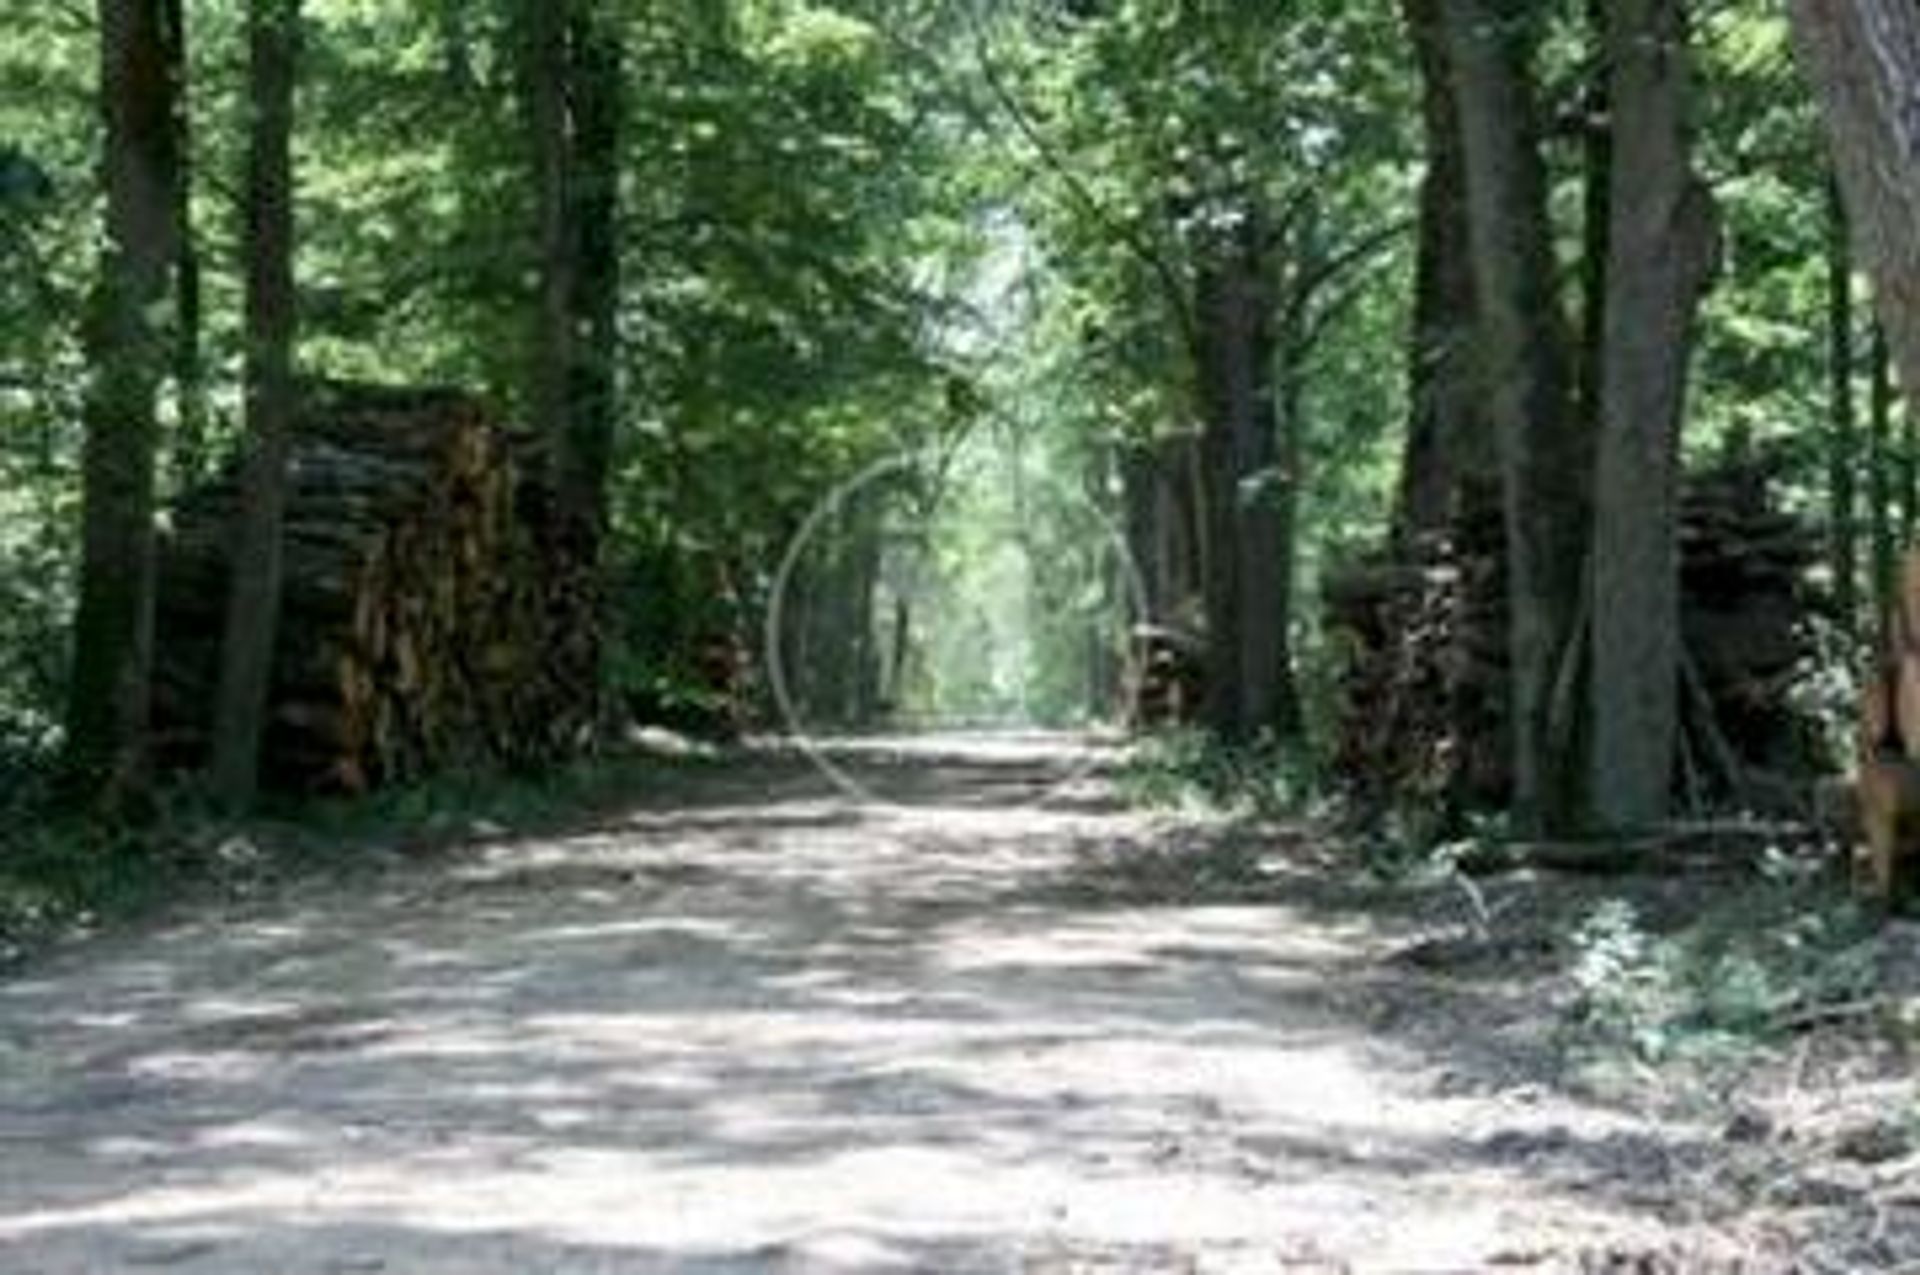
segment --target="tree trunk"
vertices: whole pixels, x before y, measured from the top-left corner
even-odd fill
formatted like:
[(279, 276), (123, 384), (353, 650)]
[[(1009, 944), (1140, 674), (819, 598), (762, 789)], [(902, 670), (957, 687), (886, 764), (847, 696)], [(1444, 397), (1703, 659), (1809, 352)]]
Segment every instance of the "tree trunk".
[(1896, 483), (1899, 524), (1899, 542), (1906, 551), (1915, 548), (1916, 533), (1920, 531), (1920, 415), (1911, 410), (1899, 410), (1899, 387), (1894, 381), (1890, 352), (1884, 328), (1877, 328), (1875, 337), (1881, 384), (1900, 417), (1900, 438), (1896, 468)]
[(1306, 368), (1312, 340), (1303, 333), (1290, 333), (1278, 340), (1275, 364), (1275, 435), (1271, 479), (1263, 485), (1262, 496), (1267, 506), (1264, 539), (1251, 546), (1249, 552), (1267, 559), (1264, 569), (1275, 600), (1266, 610), (1272, 628), (1270, 637), (1250, 633), (1247, 659), (1264, 668), (1269, 679), (1254, 718), (1281, 740), (1299, 740), (1306, 731), (1295, 672), (1292, 633), (1297, 594), (1300, 498), (1304, 488), (1306, 460)]
[(1580, 270), (1581, 312), (1575, 395), (1581, 428), (1597, 440), (1603, 429), (1610, 270), (1613, 261), (1615, 120), (1613, 111), (1618, 73), (1616, 50), (1608, 35), (1613, 26), (1608, 10), (1609, 0), (1585, 0), (1585, 27), (1597, 55), (1590, 64), (1582, 91), (1580, 128), (1583, 154), (1582, 191), (1582, 244)]
[(88, 338), (95, 376), (88, 396), (83, 470), (84, 530), (73, 670), (67, 716), (67, 767), (74, 797), (112, 807), (140, 786), (149, 702), (153, 593), (156, 400), (169, 350), (162, 317), (177, 232), (174, 222), (176, 77), (169, 61), (162, 0), (100, 0), (101, 93), (105, 124), (106, 243)]
[(573, 184), (574, 129), (569, 108), (571, 0), (521, 0), (522, 86), (535, 198), (536, 291), (530, 347), (529, 408), (533, 426), (548, 450), (548, 488), (562, 518), (569, 515), (563, 497), (576, 483), (571, 443), (575, 437), (576, 283), (578, 249)]
[(1121, 470), (1124, 505), (1124, 533), (1131, 569), (1137, 574), (1142, 614), (1136, 618), (1141, 625), (1160, 623), (1166, 606), (1162, 589), (1163, 570), (1159, 561), (1161, 545), (1160, 526), (1161, 477), (1156, 443), (1133, 443), (1122, 453)]
[(1427, 169), (1420, 190), (1413, 326), (1409, 365), (1410, 414), (1394, 528), (1398, 544), (1443, 529), (1452, 518), (1459, 488), (1494, 472), (1496, 464), (1488, 425), (1480, 406), (1481, 392), (1473, 341), (1477, 321), (1462, 141), (1438, 0), (1403, 0), (1403, 16), (1421, 69)]
[(1869, 359), (1870, 381), (1867, 480), (1868, 527), (1871, 556), (1875, 626), (1882, 646), (1889, 635), (1884, 628), (1887, 611), (1893, 599), (1896, 584), (1898, 551), (1896, 543), (1895, 481), (1897, 477), (1892, 433), (1894, 404), (1888, 351), (1882, 329), (1877, 323), (1872, 327)]
[(1678, 521), (1680, 442), (1697, 314), (1718, 258), (1718, 231), (1711, 196), (1691, 168), (1687, 121), (1689, 86), (1686, 18), (1681, 0), (1615, 0), (1607, 17), (1613, 123), (1611, 226), (1602, 367), (1602, 421), (1596, 478), (1593, 554), (1590, 811), (1599, 825), (1614, 830), (1636, 830), (1664, 822), (1669, 812), (1677, 734), (1681, 650)]
[(577, 262), (572, 300), (581, 347), (575, 351), (572, 418), (563, 457), (562, 501), (591, 521), (589, 554), (596, 560), (607, 517), (608, 484), (616, 426), (619, 343), (617, 325), (621, 281), (619, 237), (620, 146), (623, 128), (623, 50), (611, 22), (588, 6), (573, 14), (572, 51), (574, 118), (572, 195), (576, 203)]
[(1143, 622), (1190, 633), (1200, 612), (1205, 575), (1198, 518), (1203, 503), (1197, 489), (1196, 439), (1190, 434), (1171, 434), (1128, 449), (1122, 466), (1127, 508), (1127, 543), (1139, 573), (1146, 613), (1140, 617)]
[(174, 482), (183, 489), (197, 480), (205, 470), (208, 444), (208, 412), (202, 339), (203, 291), (199, 246), (191, 215), (195, 168), (188, 90), (189, 59), (183, 0), (165, 0), (165, 20), (170, 59), (175, 69), (175, 179), (173, 185), (174, 215), (177, 239), (174, 270), (177, 301), (172, 364), (179, 413), (172, 450)]
[(1920, 390), (1920, 237), (1913, 230), (1920, 222), (1920, 110), (1913, 93), (1920, 80), (1920, 10), (1909, 0), (1792, 0), (1790, 9), (1800, 61), (1821, 102), (1854, 242), (1875, 283), (1876, 306), (1910, 411)]
[[(618, 229), (622, 51), (599, 0), (520, 0), (519, 17), (523, 101), (535, 190), (537, 276), (528, 399), (535, 428), (547, 451), (544, 518), (560, 569), (579, 577), (576, 587), (598, 613), (606, 589), (599, 570), (616, 410), (619, 280)], [(598, 623), (573, 636), (551, 658), (590, 703), (589, 720), (598, 721), (602, 653)]]
[(1829, 353), (1828, 530), (1834, 606), (1847, 633), (1857, 633), (1859, 613), (1858, 483), (1858, 434), (1854, 387), (1855, 353), (1851, 255), (1848, 247), (1846, 223), (1837, 189), (1830, 189), (1828, 232), (1828, 347)]
[(255, 798), (282, 594), (283, 531), (294, 408), (293, 351), (295, 332), (294, 222), (291, 148), (300, 21), (299, 0), (250, 0), (248, 8), (249, 75), (248, 172), (245, 217), (247, 456), (241, 496), (241, 510), (224, 631), (212, 743), (211, 776), (215, 795), (230, 808), (245, 808)]
[(1520, 0), (1442, 0), (1448, 52), (1452, 64), (1465, 161), (1475, 283), (1479, 302), (1490, 413), (1498, 431), (1508, 558), (1509, 656), (1515, 823), (1526, 833), (1556, 832), (1574, 822), (1577, 742), (1572, 724), (1556, 712), (1555, 693), (1563, 660), (1571, 658), (1577, 629), (1588, 517), (1591, 440), (1580, 432), (1572, 399), (1569, 334), (1556, 287), (1556, 268), (1528, 51), (1518, 35), (1526, 7)]
[(1208, 657), (1205, 722), (1218, 739), (1231, 743), (1250, 743), (1264, 731), (1291, 734), (1291, 675), (1284, 638), (1286, 596), (1281, 580), (1281, 474), (1277, 447), (1274, 387), (1274, 297), (1261, 244), (1264, 228), (1250, 215), (1212, 245), (1198, 280), (1199, 368), (1205, 420), (1203, 440), (1207, 529), (1206, 601)]

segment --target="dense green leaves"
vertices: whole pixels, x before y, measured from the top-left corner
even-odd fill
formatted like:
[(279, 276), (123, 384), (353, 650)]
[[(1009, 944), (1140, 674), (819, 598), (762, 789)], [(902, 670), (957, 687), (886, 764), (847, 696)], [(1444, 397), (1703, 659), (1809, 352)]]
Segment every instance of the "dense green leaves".
[[(629, 125), (622, 143), (614, 587), (633, 647), (616, 667), (644, 682), (695, 634), (719, 626), (750, 642), (785, 543), (821, 495), (877, 460), (982, 433), (1021, 440), (1036, 482), (1092, 493), (1116, 514), (1115, 456), (1132, 443), (1195, 427), (1193, 283), (1224, 235), (1260, 217), (1286, 319), (1282, 405), (1299, 434), (1301, 638), (1318, 635), (1311, 589), (1324, 565), (1377, 538), (1387, 519), (1403, 422), (1414, 199), (1422, 164), (1414, 66), (1396, 5), (1335, 0), (734, 0), (711, 4), (600, 0), (595, 11), (625, 45)], [(312, 374), (465, 384), (521, 411), (535, 255), (510, 6), (499, 0), (309, 0), (297, 131), (301, 366)], [(0, 85), (0, 731), (44, 736), (59, 686), (74, 537), (79, 406), (86, 385), (82, 317), (94, 281), (101, 209), (95, 35), (90, 7), (6, 1)], [(1699, 11), (1702, 158), (1727, 218), (1727, 257), (1699, 353), (1690, 443), (1704, 450), (1734, 428), (1802, 442), (1811, 496), (1821, 449), (1824, 162), (1778, 12), (1739, 0)], [(203, 336), (216, 444), (236, 428), (241, 337), (236, 200), (245, 123), (241, 4), (208, 0), (188, 6), (194, 231), (207, 281)], [(1579, 208), (1581, 96), (1596, 67), (1583, 13), (1568, 1), (1536, 8), (1551, 102), (1556, 210)], [(900, 510), (932, 501), (940, 480), (930, 471), (899, 487)], [(1560, 249), (1570, 272), (1583, 249), (1577, 216), (1564, 216)], [(170, 385), (162, 424), (180, 417)]]

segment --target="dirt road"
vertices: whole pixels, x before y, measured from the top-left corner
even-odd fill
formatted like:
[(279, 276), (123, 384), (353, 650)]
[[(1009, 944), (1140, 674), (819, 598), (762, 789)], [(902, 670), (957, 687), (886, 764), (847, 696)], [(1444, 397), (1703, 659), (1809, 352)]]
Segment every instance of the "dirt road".
[[(1031, 808), (1066, 761), (1053, 747), (962, 747), (848, 763), (914, 806), (862, 807), (791, 759), (758, 761), (674, 783), (615, 820), (565, 839), (499, 842), (73, 949), (0, 986), (0, 1269), (12, 1275), (159, 1270), (225, 1275), (645, 1272), (1405, 1271), (1702, 1269), (1732, 1242), (1676, 1211), (1673, 1177), (1703, 1133), (1587, 1108), (1534, 1082), (1525, 1063), (1539, 1026), (1488, 995), (1462, 1029), (1461, 998), (1384, 961), (1424, 920), (1381, 921), (1348, 902), (1284, 837), (1219, 857), (1208, 835), (1119, 809), (1088, 779)], [(1688, 1254), (1677, 1266), (1635, 1265), (1653, 1252)], [(1224, 867), (1191, 873), (1189, 852)]]

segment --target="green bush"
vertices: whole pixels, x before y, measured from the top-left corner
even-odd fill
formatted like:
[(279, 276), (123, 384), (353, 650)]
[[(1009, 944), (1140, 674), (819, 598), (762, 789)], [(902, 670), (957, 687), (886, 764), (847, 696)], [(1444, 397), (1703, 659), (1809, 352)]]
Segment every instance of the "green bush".
[(1199, 814), (1262, 818), (1297, 814), (1309, 804), (1319, 790), (1313, 765), (1303, 750), (1268, 740), (1246, 747), (1229, 747), (1194, 727), (1150, 734), (1134, 747), (1119, 775), (1120, 790), (1132, 803), (1151, 808), (1179, 810)]
[(1722, 902), (1673, 932), (1655, 933), (1633, 902), (1613, 898), (1594, 907), (1572, 935), (1571, 996), (1563, 1013), (1563, 1042), (1583, 1061), (1602, 1063), (1625, 1061), (1645, 1065), (1725, 1062), (1775, 1043), (1787, 1033), (1796, 1015), (1814, 1007), (1854, 1001), (1870, 992), (1875, 978), (1873, 938), (1867, 921), (1850, 903), (1810, 893), (1805, 884), (1776, 883), (1733, 892)]

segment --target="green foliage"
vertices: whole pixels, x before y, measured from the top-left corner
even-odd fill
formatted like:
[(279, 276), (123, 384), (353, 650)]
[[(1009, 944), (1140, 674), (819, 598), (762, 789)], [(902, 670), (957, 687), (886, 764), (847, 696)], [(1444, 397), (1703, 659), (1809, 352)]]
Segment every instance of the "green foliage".
[[(973, 669), (964, 624), (928, 624), (926, 669), (946, 670), (920, 700), (1073, 723), (1093, 717), (1090, 634), (1108, 642), (1127, 609), (1110, 563), (1116, 458), (1131, 443), (1195, 428), (1193, 284), (1226, 232), (1257, 217), (1271, 236), (1276, 287), (1346, 262), (1296, 315), (1281, 405), (1304, 444), (1296, 485), (1301, 499), (1296, 649), (1312, 726), (1325, 726), (1338, 659), (1317, 622), (1320, 577), (1383, 533), (1398, 471), (1412, 268), (1409, 221), (1420, 175), (1415, 74), (1396, 7), (1327, 0), (978, 4), (928, 0), (597, 0), (625, 49), (618, 451), (610, 582), (617, 622), (609, 674), (616, 698), (698, 716), (716, 706), (697, 648), (717, 636), (757, 650), (774, 571), (801, 522), (826, 494), (883, 457), (951, 452), (963, 440), (1011, 452), (1022, 483), (1087, 499), (1041, 498), (1009, 559), (1002, 498), (978, 473), (920, 471), (887, 495), (881, 526), (928, 524), (940, 586), (954, 599), (1030, 597), (1018, 677)], [(512, 412), (524, 381), (534, 241), (513, 6), (502, 0), (307, 0), (298, 132), (302, 366), (311, 373), (477, 386)], [(75, 545), (84, 312), (100, 236), (95, 31), (86, 6), (12, 4), (0, 57), (0, 778), (56, 743)], [(1790, 477), (1801, 504), (1816, 503), (1822, 450), (1824, 159), (1779, 12), (1734, 4), (1699, 14), (1702, 156), (1727, 220), (1725, 272), (1706, 317), (1688, 445), (1705, 450), (1736, 431), (1792, 439), (1806, 463)], [(205, 360), (217, 442), (237, 425), (242, 334), (237, 209), (245, 124), (243, 6), (223, 0), (188, 6), (195, 231), (206, 280)], [(1203, 772), (1208, 801), (1267, 809), (1298, 804), (1310, 778), (1304, 760), (1185, 758), (1170, 744), (1166, 773)], [(1580, 5), (1537, 6), (1554, 119), (1569, 122), (1596, 59)], [(1562, 126), (1550, 151), (1557, 209), (1579, 204), (1579, 130)], [(1851, 709), (1838, 677), (1819, 689), (1835, 720)], [(1567, 216), (1561, 251), (1574, 264), (1582, 241)], [(1439, 834), (1409, 823), (1401, 843), (1424, 846)]]
[(147, 836), (79, 821), (44, 822), (36, 815), (30, 826), (16, 828), (0, 839), (0, 968), (11, 963), (38, 946), (63, 935), (93, 927), (104, 919), (127, 917), (171, 893), (175, 882)]
[(1563, 1018), (1563, 1040), (1575, 1057), (1603, 1072), (1621, 1064), (1705, 1068), (1731, 1062), (1784, 1040), (1795, 1014), (1825, 1005), (1851, 1002), (1870, 992), (1876, 979), (1870, 923), (1855, 909), (1829, 897), (1809, 899), (1810, 884), (1802, 874), (1788, 874), (1764, 887), (1743, 887), (1671, 933), (1651, 930), (1634, 903), (1615, 898), (1598, 904), (1571, 934), (1570, 996)]
[[(67, 643), (65, 629), (71, 606), (73, 550), (71, 490), (62, 482), (28, 480), (13, 488), (0, 484), (0, 793), (5, 791), (10, 773), (50, 755), (59, 738), (58, 717), (64, 695)], [(8, 472), (6, 458), (0, 454), (0, 476)]]
[(1196, 815), (1261, 819), (1300, 815), (1314, 799), (1320, 785), (1310, 762), (1297, 748), (1267, 741), (1244, 749), (1223, 745), (1201, 730), (1179, 729), (1151, 734), (1135, 744), (1117, 778), (1120, 789), (1134, 804)]

